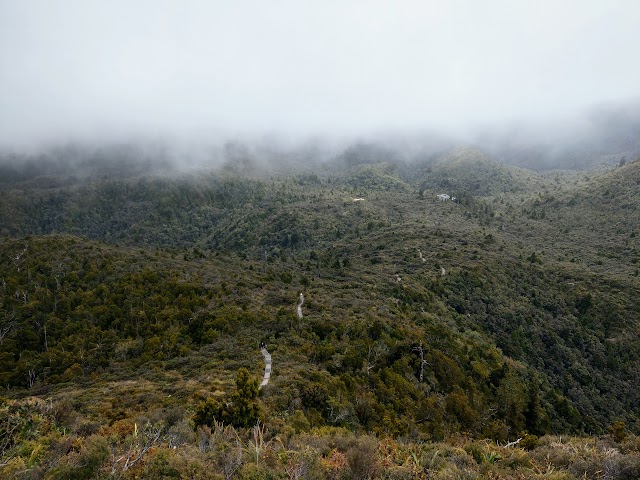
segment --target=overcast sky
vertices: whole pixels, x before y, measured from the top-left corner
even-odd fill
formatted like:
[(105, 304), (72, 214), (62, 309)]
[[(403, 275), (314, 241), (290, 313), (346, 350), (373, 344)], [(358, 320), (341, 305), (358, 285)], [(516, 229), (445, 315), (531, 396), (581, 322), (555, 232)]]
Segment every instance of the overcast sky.
[(382, 129), (454, 128), (526, 118), (564, 117), (596, 103), (640, 97), (640, 0), (551, 0), (547, 1), (479, 0), (437, 1), (317, 0), (174, 0), (0, 0), (0, 145), (115, 135), (128, 136), (207, 135), (211, 132), (280, 132), (300, 134), (360, 132)]

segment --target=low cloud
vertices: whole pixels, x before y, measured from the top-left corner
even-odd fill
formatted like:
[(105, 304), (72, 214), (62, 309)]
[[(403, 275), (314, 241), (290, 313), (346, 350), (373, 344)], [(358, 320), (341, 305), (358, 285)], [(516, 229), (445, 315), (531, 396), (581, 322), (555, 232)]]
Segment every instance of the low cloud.
[(444, 134), (470, 134), (480, 126), (508, 125), (516, 122), (570, 119), (592, 104), (640, 96), (640, 64), (634, 60), (634, 47), (640, 43), (640, 8), (636, 1), (582, 1), (578, 7), (573, 1), (513, 2), (366, 1), (358, 0), (315, 2), (242, 0), (235, 2), (149, 0), (97, 2), (80, 0), (42, 1), (0, 1), (0, 145), (31, 145), (35, 143), (83, 140), (232, 137), (239, 135), (276, 135), (294, 137), (318, 135), (350, 136), (380, 131), (403, 132), (439, 131)]

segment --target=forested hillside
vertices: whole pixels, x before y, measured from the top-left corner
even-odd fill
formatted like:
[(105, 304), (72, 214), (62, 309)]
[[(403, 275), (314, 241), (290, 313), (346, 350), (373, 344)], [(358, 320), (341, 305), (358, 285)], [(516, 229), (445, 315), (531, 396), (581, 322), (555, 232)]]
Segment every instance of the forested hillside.
[[(0, 183), (0, 381), (5, 399), (0, 398), (0, 472), (18, 478), (159, 477), (214, 478), (375, 478), (383, 470), (397, 473), (383, 478), (508, 478), (516, 470), (533, 478), (596, 478), (608, 448), (618, 448), (618, 479), (640, 472), (639, 445), (623, 444), (629, 432), (637, 433), (640, 404), (640, 161), (597, 172), (535, 172), (499, 164), (478, 151), (459, 148), (422, 162), (409, 163), (385, 152), (352, 151), (318, 169), (292, 168), (285, 174), (221, 168), (184, 172), (128, 167), (116, 174), (69, 177), (52, 169), (45, 175), (18, 173)], [(590, 454), (560, 457), (562, 441), (550, 435), (601, 435), (608, 440), (571, 440)], [(265, 341), (274, 361), (271, 380), (258, 394), (255, 382), (263, 375), (259, 344)], [(519, 438), (530, 452), (498, 447)], [(303, 318), (295, 315), (299, 293), (304, 292)], [(259, 417), (262, 427), (247, 433)], [(359, 465), (371, 465), (372, 471), (358, 471)], [(454, 200), (437, 201), (442, 192)], [(306, 474), (291, 473), (306, 465)]]

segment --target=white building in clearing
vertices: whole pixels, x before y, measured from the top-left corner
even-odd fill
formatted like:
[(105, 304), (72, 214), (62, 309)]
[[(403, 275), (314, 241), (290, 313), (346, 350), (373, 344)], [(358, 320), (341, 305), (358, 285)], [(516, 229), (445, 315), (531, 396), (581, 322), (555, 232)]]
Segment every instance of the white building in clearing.
[(451, 199), (450, 195), (446, 194), (440, 194), (436, 196), (439, 201), (447, 201)]

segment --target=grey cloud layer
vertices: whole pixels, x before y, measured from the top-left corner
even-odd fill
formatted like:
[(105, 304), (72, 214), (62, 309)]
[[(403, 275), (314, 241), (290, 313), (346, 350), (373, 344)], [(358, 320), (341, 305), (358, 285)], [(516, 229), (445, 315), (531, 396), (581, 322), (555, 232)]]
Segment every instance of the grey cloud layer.
[(279, 132), (298, 134), (362, 131), (379, 128), (458, 128), (525, 117), (565, 116), (596, 102), (640, 96), (640, 65), (633, 56), (640, 41), (640, 4), (636, 1), (425, 1), (225, 1), (0, 1), (0, 143), (110, 134), (189, 135), (210, 131)]

